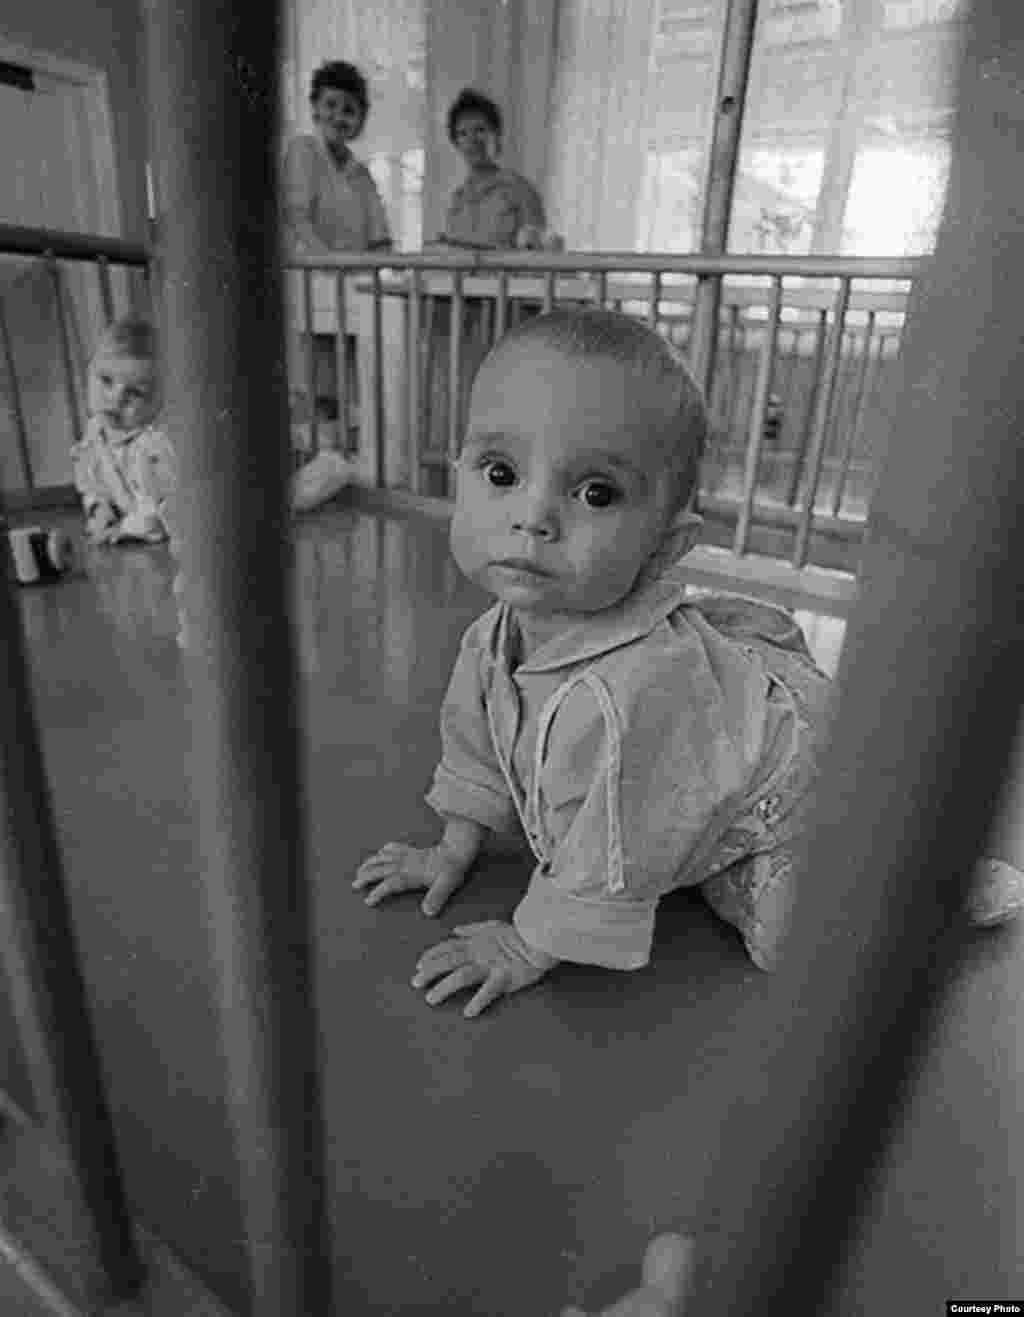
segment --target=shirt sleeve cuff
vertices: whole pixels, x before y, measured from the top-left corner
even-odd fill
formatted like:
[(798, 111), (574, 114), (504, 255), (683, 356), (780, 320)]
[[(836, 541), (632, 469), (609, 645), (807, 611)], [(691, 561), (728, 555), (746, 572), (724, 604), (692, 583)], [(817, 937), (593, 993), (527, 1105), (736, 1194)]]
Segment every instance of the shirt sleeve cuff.
[(649, 962), (654, 929), (656, 902), (605, 902), (586, 899), (561, 891), (539, 872), (535, 872), (526, 895), (514, 913), (513, 924), (527, 943), (563, 960), (622, 970), (640, 969)]
[(503, 834), (513, 831), (517, 816), (514, 805), (509, 796), (485, 785), (457, 776), (443, 766), (436, 770), (432, 786), (426, 797), (426, 803), (442, 817), (453, 816), (470, 819), (491, 830)]

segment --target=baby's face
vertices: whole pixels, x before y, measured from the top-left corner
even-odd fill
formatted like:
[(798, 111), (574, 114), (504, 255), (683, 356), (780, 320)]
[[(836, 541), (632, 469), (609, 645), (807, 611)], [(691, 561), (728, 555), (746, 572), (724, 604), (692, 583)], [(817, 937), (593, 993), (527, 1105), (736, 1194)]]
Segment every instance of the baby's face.
[(143, 427), (153, 419), (159, 407), (158, 379), (154, 363), (150, 360), (121, 356), (101, 350), (94, 359), (90, 372), (89, 391), (89, 410), (115, 429), (127, 431)]
[(527, 614), (570, 621), (612, 606), (626, 595), (665, 533), (673, 508), (673, 485), (658, 438), (667, 399), (650, 397), (624, 365), (608, 359), (573, 360), (542, 344), (512, 344), (482, 368), (473, 389), (467, 434), (459, 464), (451, 537), (452, 552), (462, 572), (506, 603)]

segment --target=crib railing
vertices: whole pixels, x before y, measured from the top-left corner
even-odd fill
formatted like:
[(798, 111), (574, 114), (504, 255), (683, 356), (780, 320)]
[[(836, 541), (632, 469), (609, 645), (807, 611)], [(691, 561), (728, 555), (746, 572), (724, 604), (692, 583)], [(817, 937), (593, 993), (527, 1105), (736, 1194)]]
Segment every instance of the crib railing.
[[(734, 557), (786, 556), (797, 571), (809, 564), (854, 572), (869, 510), (886, 419), (878, 402), (896, 365), (909, 288), (923, 266), (921, 259), (710, 257), (625, 253), (511, 253), (442, 250), (423, 253), (347, 254), (328, 261), (287, 260), (288, 348), (294, 446), (299, 453), (340, 446), (352, 457), (357, 483), (427, 504), (450, 496), (449, 459), (459, 448), (471, 380), (484, 349), (521, 317), (557, 305), (605, 305), (646, 319), (689, 356), (709, 397), (713, 434), (702, 472), (699, 500), (714, 541)], [(24, 395), (23, 337), (0, 297), (0, 344), (6, 412), (1, 479), (8, 501), (43, 499), (66, 487), (66, 475), (57, 475), (65, 446), (83, 431), (85, 362), (102, 322), (129, 308), (152, 309), (151, 254), (142, 243), (0, 226), (0, 254), (26, 258), (26, 274), (45, 272), (54, 307), (49, 382), (45, 427)], [(709, 325), (698, 290), (712, 280), (720, 284), (718, 324)]]
[(9, 267), (0, 295), (0, 438), (0, 482), (6, 503), (46, 501), (70, 481), (66, 449), (83, 435), (85, 416), (85, 366), (98, 332), (105, 323), (129, 310), (152, 311), (151, 256), (145, 245), (111, 238), (0, 225), (0, 256)]
[[(610, 306), (644, 318), (687, 354), (708, 396), (714, 425), (700, 486), (700, 510), (730, 527), (727, 544), (738, 558), (755, 550), (753, 530), (761, 525), (784, 530), (793, 568), (817, 561), (811, 536), (827, 536), (849, 548), (819, 565), (852, 567), (867, 519), (884, 421), (877, 399), (896, 363), (909, 289), (923, 266), (919, 259), (712, 257), (622, 253), (530, 253), (440, 251), (340, 256), (332, 262), (290, 260), (290, 324), (305, 346), (297, 392), (315, 400), (325, 344), (335, 342), (336, 413), (347, 421), (358, 413), (365, 446), (356, 465), (360, 482), (419, 498), (449, 496), (449, 460), (460, 444), (471, 377), (485, 349), (522, 316), (559, 305)], [(707, 323), (698, 289), (711, 280), (722, 284), (718, 325)], [(334, 443), (314, 404), (307, 406), (310, 448)], [(361, 367), (354, 379), (344, 363), (346, 335), (356, 338)], [(357, 413), (349, 395), (354, 384), (363, 391)], [(447, 412), (440, 427), (433, 418), (439, 399)]]

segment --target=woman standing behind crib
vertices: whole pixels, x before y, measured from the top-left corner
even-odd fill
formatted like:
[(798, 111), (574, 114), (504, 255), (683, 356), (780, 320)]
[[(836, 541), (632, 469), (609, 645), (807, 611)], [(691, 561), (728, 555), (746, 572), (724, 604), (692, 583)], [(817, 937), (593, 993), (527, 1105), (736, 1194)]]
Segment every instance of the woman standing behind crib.
[(486, 96), (467, 88), (462, 91), (450, 107), (448, 115), (448, 137), (466, 165), (466, 179), (450, 198), (444, 233), (437, 241), (453, 245), (495, 249), (540, 246), (546, 221), (543, 203), (536, 188), (521, 175), (496, 163), (501, 150), (502, 118), (498, 106)]
[[(312, 75), (309, 97), (316, 134), (296, 136), (288, 145), (283, 166), (283, 225), (287, 257), (310, 259), (347, 251), (391, 250), (392, 242), (386, 211), (368, 166), (354, 155), (349, 145), (362, 134), (369, 112), (369, 95), (366, 80), (355, 66), (342, 60), (322, 64)], [(292, 405), (293, 443), (299, 450), (308, 448), (306, 429), (317, 400), (307, 398), (306, 334), (292, 330), (288, 335), (288, 372)], [(334, 341), (329, 336), (314, 337), (315, 378), (328, 381), (322, 391), (326, 400), (339, 397)], [(346, 335), (347, 398), (356, 401), (358, 376), (355, 335)], [(338, 447), (346, 447), (347, 418), (338, 418)], [(331, 420), (336, 410), (332, 401), (326, 411), (317, 415), (320, 420)]]
[[(537, 189), (523, 176), (500, 165), (502, 115), (495, 102), (469, 87), (460, 92), (448, 111), (448, 138), (466, 166), (466, 179), (450, 196), (444, 230), (434, 245), (483, 250), (534, 249), (547, 245), (545, 209)], [(451, 304), (447, 300), (430, 299), (431, 370), (425, 402), (428, 449), (436, 455), (447, 450), (450, 419)], [(489, 315), (494, 305), (489, 299), (466, 298), (463, 328), (459, 401), (461, 419), (466, 413), (470, 389), (477, 369), (490, 347)], [(527, 308), (512, 306), (513, 316)]]
[(311, 77), (310, 102), (316, 135), (302, 135), (289, 142), (284, 163), (284, 222), (292, 253), (310, 258), (339, 252), (390, 249), (392, 244), (386, 211), (368, 167), (354, 156), (349, 145), (363, 132), (370, 107), (366, 80), (356, 67), (342, 60), (320, 66)]

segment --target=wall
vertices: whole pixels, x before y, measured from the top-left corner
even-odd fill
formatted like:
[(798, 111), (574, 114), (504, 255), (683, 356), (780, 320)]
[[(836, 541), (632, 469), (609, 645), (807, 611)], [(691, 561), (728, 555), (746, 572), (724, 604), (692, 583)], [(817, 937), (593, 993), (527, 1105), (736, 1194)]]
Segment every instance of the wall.
[(138, 240), (146, 237), (146, 198), (144, 164), (146, 157), (146, 136), (143, 58), (144, 47), (141, 10), (138, 0), (75, 0), (71, 5), (59, 0), (5, 0), (0, 15), (0, 32), (12, 42), (97, 67), (107, 73), (114, 127), (119, 188), (122, 202), (123, 236)]

